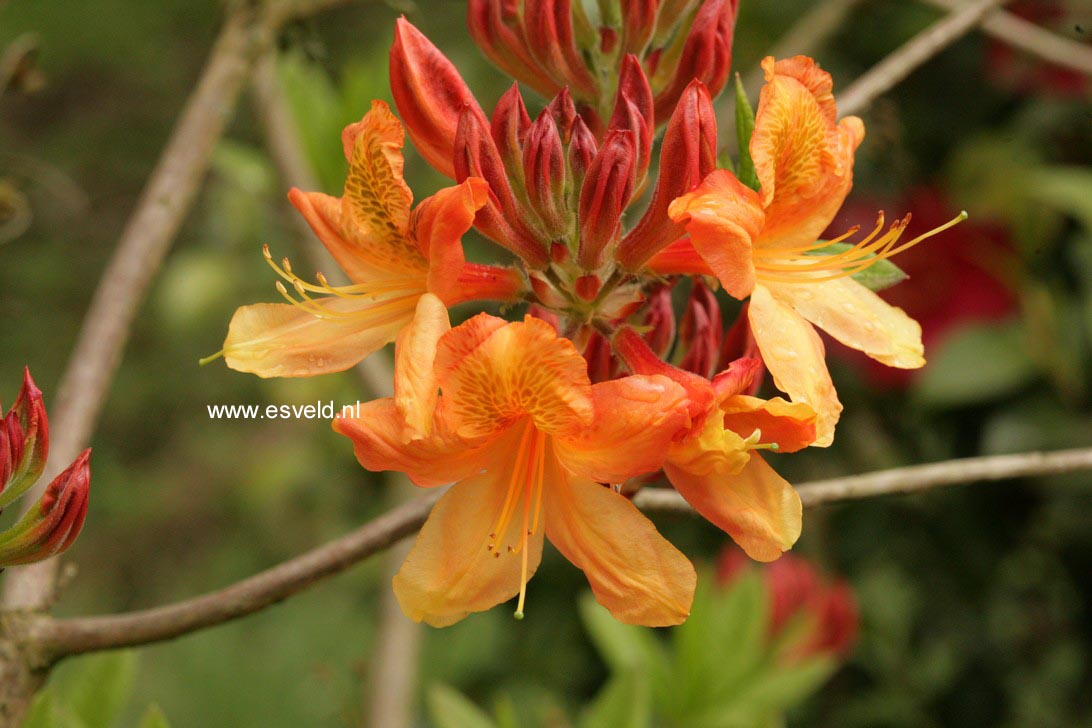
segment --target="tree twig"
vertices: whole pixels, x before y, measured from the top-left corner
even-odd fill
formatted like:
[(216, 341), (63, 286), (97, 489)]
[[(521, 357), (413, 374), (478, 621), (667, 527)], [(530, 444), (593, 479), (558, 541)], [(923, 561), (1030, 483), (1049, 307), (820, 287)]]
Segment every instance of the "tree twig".
[(1006, 0), (977, 0), (962, 7), (918, 34), (855, 81), (837, 100), (839, 114), (856, 114), (868, 107), (873, 101), (905, 78), (913, 71), (980, 23), (985, 15), (1002, 4)]
[[(45, 653), (54, 659), (97, 650), (139, 645), (166, 640), (241, 617), (280, 601), (329, 576), (339, 572), (411, 534), (422, 525), (436, 497), (431, 494), (401, 506), (341, 538), (227, 588), (177, 604), (119, 615), (56, 620), (39, 626), (36, 637)], [(809, 507), (838, 501), (920, 491), (943, 486), (1092, 469), (1092, 448), (1052, 452), (980, 457), (896, 469), (804, 484), (797, 487), (803, 502)], [(662, 512), (690, 512), (690, 507), (673, 490), (645, 489), (635, 497), (635, 503), (644, 510)]]
[[(1092, 47), (1075, 41), (1047, 30), (1004, 10), (994, 10), (986, 15), (980, 26), (984, 32), (1007, 44), (1038, 56), (1054, 64), (1071, 69), (1092, 77)], [(952, 11), (957, 10), (966, 6), (965, 0), (922, 0), (926, 3)]]
[[(58, 385), (56, 401), (51, 408), (51, 458), (36, 490), (24, 498), (25, 508), (32, 506), (42, 488), (86, 446), (120, 361), (136, 311), (194, 201), (212, 153), (234, 111), (236, 101), (258, 55), (272, 44), (280, 27), (292, 18), (326, 9), (347, 0), (271, 0), (266, 3), (234, 2), (195, 90), (191, 94), (121, 236), (117, 247), (101, 278), (81, 328), (79, 338)], [(2, 604), (8, 610), (45, 610), (53, 602), (58, 561), (51, 559), (11, 573), (5, 581)]]

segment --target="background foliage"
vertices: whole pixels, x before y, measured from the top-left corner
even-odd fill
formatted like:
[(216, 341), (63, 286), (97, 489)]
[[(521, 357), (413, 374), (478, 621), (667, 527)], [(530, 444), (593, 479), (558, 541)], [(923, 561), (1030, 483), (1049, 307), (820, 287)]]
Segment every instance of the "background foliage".
[[(932, 61), (869, 110), (853, 199), (863, 214), (969, 210), (972, 220), (917, 249), (910, 281), (891, 291), (901, 306), (934, 306), (925, 326), (931, 362), (919, 377), (892, 381), (833, 351), (834, 375), (847, 408), (834, 448), (793, 457), (782, 469), (796, 480), (962, 456), (1092, 444), (1092, 143), (1088, 90), (1019, 57), (1006, 65), (983, 36), (970, 36)], [(67, 560), (79, 568), (62, 595), (61, 614), (99, 613), (148, 606), (221, 586), (332, 537), (383, 511), (390, 500), (383, 483), (357, 466), (346, 443), (321, 422), (210, 420), (206, 404), (353, 402), (366, 396), (353, 373), (312, 380), (264, 381), (195, 361), (217, 349), (236, 305), (276, 297), (259, 245), (303, 262), (281, 181), (268, 157), (252, 107), (243, 104), (201, 197), (144, 306), (94, 441), (92, 509), (82, 538)], [(1071, 726), (1092, 723), (1092, 517), (1087, 476), (1076, 475), (849, 504), (808, 513), (798, 550), (854, 584), (862, 607), (859, 647), (819, 696), (791, 715), (790, 724), (825, 726)], [(12, 398), (24, 363), (52, 394), (97, 279), (214, 37), (223, 9), (211, 0), (40, 2), (0, 2), (0, 49), (32, 33), (45, 83), (37, 90), (0, 97), (0, 194), (29, 203), (29, 228), (0, 240), (0, 391)], [(130, 657), (73, 659), (53, 678), (50, 699), (77, 716), (87, 674), (131, 697), (81, 725), (157, 725), (153, 702), (177, 725), (344, 725), (359, 721), (380, 592), (389, 588), (375, 559), (279, 608)], [(522, 624), (501, 608), (427, 635), (422, 660), (422, 701), (455, 700), (448, 685), (485, 707), (551, 726), (582, 711), (605, 684), (610, 663), (580, 617), (582, 577), (555, 554), (544, 559)], [(295, 109), (308, 155), (328, 191), (341, 183), (340, 127), (360, 117), (373, 97), (386, 98), (386, 53), (396, 16), (404, 10), (454, 60), (488, 109), (506, 84), (468, 42), (460, 1), (422, 0), (414, 7), (363, 3), (288, 29), (279, 73)], [(937, 16), (916, 3), (873, 0), (863, 3), (817, 56), (841, 88)], [(808, 0), (746, 1), (737, 30), (734, 68), (749, 72)], [(658, 524), (688, 555), (711, 560), (725, 541), (713, 528), (686, 519), (658, 518)], [(1079, 3), (1059, 6), (1055, 30), (1086, 43), (1092, 19)], [(440, 186), (439, 179), (411, 154), (407, 176), (420, 199)], [(731, 139), (732, 107), (722, 98), (722, 142)], [(717, 648), (728, 660), (740, 646), (727, 637)]]

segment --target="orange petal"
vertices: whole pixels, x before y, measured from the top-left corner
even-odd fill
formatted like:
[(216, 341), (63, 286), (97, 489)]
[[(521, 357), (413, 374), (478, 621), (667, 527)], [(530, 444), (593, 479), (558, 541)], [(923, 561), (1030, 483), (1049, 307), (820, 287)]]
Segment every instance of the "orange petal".
[(472, 226), (477, 211), (483, 207), (488, 199), (488, 185), (480, 178), (469, 178), (459, 185), (443, 189), (420, 203), (413, 213), (410, 226), (412, 234), (421, 250), (429, 260), (428, 289), (447, 302), (457, 300), (460, 295), (458, 281), (465, 265), (462, 237)]
[(442, 426), (442, 418), (436, 417), (430, 436), (414, 440), (406, 437), (406, 422), (391, 397), (360, 404), (352, 417), (340, 416), (334, 420), (333, 429), (353, 440), (355, 456), (364, 468), (374, 472), (389, 470), (404, 472), (419, 486), (430, 487), (447, 484), (470, 476), (482, 470), (489, 461), (493, 451), (489, 447), (495, 441), (469, 440), (458, 437)]
[(724, 426), (746, 439), (757, 429), (761, 432), (760, 443), (777, 443), (779, 452), (794, 452), (810, 445), (815, 439), (815, 426), (816, 414), (807, 404), (791, 402), (778, 398), (766, 400), (744, 395), (738, 395), (726, 399), (721, 405), (721, 410), (724, 414)]
[[(471, 613), (486, 610), (519, 594), (521, 584), (521, 554), (503, 553), (488, 550), (489, 534), (503, 506), (509, 485), (510, 471), (498, 467), (495, 471), (479, 474), (457, 483), (438, 501), (416, 539), (413, 547), (393, 581), (394, 592), (405, 614), (412, 619), (438, 627), (453, 624)], [(543, 541), (542, 528), (527, 539), (528, 579), (540, 563)], [(506, 534), (501, 534), (498, 543), (504, 543)], [(519, 519), (512, 519), (514, 529)]]
[(347, 229), (343, 223), (340, 199), (318, 192), (305, 192), (293, 187), (288, 194), (289, 200), (301, 214), (340, 267), (354, 283), (366, 283), (390, 276), (387, 270), (375, 266), (368, 256), (361, 254), (361, 243), (353, 231)]
[(695, 190), (675, 200), (669, 207), (669, 214), (675, 222), (685, 224), (694, 248), (718, 278), (729, 294), (740, 299), (745, 298), (754, 286), (755, 274), (753, 260), (752, 241), (757, 238), (763, 226), (764, 214), (757, 193), (742, 184), (728, 170), (716, 170), (705, 178)]
[(394, 397), (396, 405), (404, 418), (411, 437), (420, 437), (429, 434), (439, 395), (439, 387), (434, 368), (437, 342), (450, 328), (447, 310), (439, 298), (427, 292), (419, 300), (413, 322), (399, 334), (396, 346), (394, 381)]
[(387, 276), (422, 273), (428, 270), (423, 252), (408, 235), (412, 195), (402, 176), (404, 135), (401, 125), (382, 101), (374, 101), (371, 109), (361, 121), (346, 127), (342, 135), (349, 162), (349, 169), (342, 198), (338, 201), (317, 193), (304, 193), (294, 190), (289, 196), (348, 274), (358, 283), (368, 282), (369, 277), (359, 277), (354, 269), (366, 276), (369, 270), (383, 271)]
[(686, 237), (675, 241), (667, 246), (650, 258), (645, 267), (650, 271), (664, 276), (677, 275), (713, 275), (713, 271), (697, 252), (690, 239)]
[(567, 469), (576, 476), (606, 483), (621, 483), (631, 477), (659, 470), (672, 439), (689, 425), (688, 396), (683, 387), (664, 376), (641, 376), (637, 375), (595, 384), (591, 388), (595, 409), (595, 419), (591, 426), (573, 438), (555, 438), (555, 449), (558, 457)]
[(417, 296), (405, 296), (385, 301), (338, 298), (323, 299), (323, 306), (339, 315), (331, 318), (321, 318), (290, 304), (259, 304), (238, 308), (232, 319), (224, 346), (225, 361), (232, 369), (256, 374), (262, 377), (305, 377), (345, 370), (395, 339), (399, 331), (411, 322)]
[(851, 187), (854, 152), (865, 134), (863, 124), (854, 116), (837, 123), (830, 76), (808, 58), (799, 56), (775, 63), (771, 57), (762, 62), (767, 82), (761, 93), (750, 149), (761, 185), (762, 203), (766, 210), (766, 225), (755, 247), (792, 247), (814, 242), (833, 219)]
[(661, 536), (651, 522), (625, 497), (593, 481), (571, 476), (555, 458), (547, 457), (546, 478), (549, 488), (544, 497), (546, 535), (565, 557), (585, 572), (598, 602), (605, 607), (621, 622), (649, 626), (667, 626), (681, 623), (689, 614), (696, 581), (695, 571), (687, 558)]
[(792, 401), (806, 403), (817, 413), (815, 446), (827, 446), (832, 442), (835, 427), (842, 409), (825, 363), (825, 351), (822, 342), (812, 326), (788, 305), (777, 300), (765, 286), (757, 285), (752, 295), (748, 311), (752, 331), (765, 363), (779, 389), (789, 394)]
[(453, 430), (465, 437), (485, 436), (510, 426), (520, 418), (529, 415), (537, 429), (548, 434), (570, 433), (591, 423), (594, 413), (586, 362), (568, 339), (560, 338), (547, 322), (527, 316), (524, 321), (496, 326), (491, 317), (477, 317), (454, 329), (441, 339), (437, 356), (437, 372), (447, 405), (445, 415)]
[(747, 463), (751, 455), (743, 436), (724, 427), (724, 414), (718, 409), (710, 413), (703, 423), (700, 431), (696, 435), (672, 444), (667, 454), (665, 469), (669, 465), (695, 475), (706, 477), (723, 479), (739, 472)]
[(756, 454), (752, 454), (749, 462), (739, 473), (728, 478), (692, 473), (669, 462), (665, 467), (665, 473), (678, 491), (702, 516), (726, 532), (754, 559), (761, 561), (773, 561), (794, 544), (801, 531), (802, 506), (799, 498), (790, 485), (779, 476)]
[(921, 326), (901, 309), (887, 303), (875, 293), (851, 278), (843, 278), (808, 284), (771, 284), (769, 288), (776, 298), (790, 305), (801, 315), (847, 346), (862, 351), (871, 357), (889, 366), (907, 369), (919, 368), (925, 364)]

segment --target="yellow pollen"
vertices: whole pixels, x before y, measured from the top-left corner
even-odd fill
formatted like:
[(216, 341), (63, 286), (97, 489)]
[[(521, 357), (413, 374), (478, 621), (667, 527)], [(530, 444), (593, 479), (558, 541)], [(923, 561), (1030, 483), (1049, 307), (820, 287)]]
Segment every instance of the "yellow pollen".
[(756, 250), (753, 255), (757, 276), (764, 281), (786, 283), (814, 283), (835, 280), (854, 275), (883, 260), (888, 259), (947, 229), (968, 218), (965, 210), (950, 221), (907, 242), (898, 244), (911, 219), (909, 214), (889, 227), (886, 232), (882, 232), (885, 224), (884, 214), (880, 211), (875, 229), (851, 248), (842, 252), (828, 255), (813, 255), (818, 251), (832, 244), (840, 242), (859, 232), (859, 227), (851, 228), (847, 233), (831, 241), (821, 241), (811, 245), (783, 249), (771, 248)]

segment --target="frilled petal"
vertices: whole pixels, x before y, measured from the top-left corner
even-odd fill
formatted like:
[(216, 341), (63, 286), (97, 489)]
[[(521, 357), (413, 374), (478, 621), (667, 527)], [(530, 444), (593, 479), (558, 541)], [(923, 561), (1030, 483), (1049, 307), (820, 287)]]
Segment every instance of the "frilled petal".
[(761, 185), (762, 204), (766, 207), (766, 224), (754, 247), (793, 247), (813, 243), (833, 219), (852, 185), (852, 170), (855, 150), (864, 137), (864, 126), (858, 117), (848, 117), (837, 123), (831, 77), (808, 58), (800, 56), (776, 62), (768, 57), (762, 63), (767, 82), (761, 93), (750, 149)]
[(394, 399), (399, 411), (404, 417), (410, 437), (417, 438), (429, 435), (439, 396), (439, 387), (434, 368), (438, 340), (450, 329), (448, 314), (443, 303), (434, 294), (426, 293), (419, 299), (413, 322), (399, 334), (396, 345), (394, 381)]
[(887, 303), (875, 293), (850, 277), (816, 283), (786, 284), (770, 284), (769, 288), (777, 299), (793, 307), (799, 314), (844, 344), (860, 351), (888, 366), (906, 369), (919, 368), (925, 364), (921, 326), (901, 309)]
[(808, 404), (795, 402), (788, 402), (780, 398), (766, 400), (744, 395), (738, 395), (726, 399), (721, 405), (721, 410), (724, 414), (724, 426), (744, 438), (750, 437), (756, 430), (762, 432), (759, 441), (764, 444), (777, 443), (779, 452), (794, 452), (812, 444), (816, 435), (816, 414)]
[(752, 241), (757, 238), (763, 227), (764, 215), (758, 195), (740, 182), (728, 170), (716, 170), (705, 178), (695, 190), (675, 200), (669, 207), (669, 214), (674, 221), (685, 225), (694, 248), (721, 282), (729, 294), (741, 300), (751, 293), (755, 280)]
[(802, 506), (799, 498), (790, 485), (779, 476), (757, 454), (752, 454), (749, 461), (737, 475), (725, 477), (696, 474), (669, 462), (665, 467), (665, 473), (679, 493), (705, 518), (725, 531), (754, 559), (761, 561), (772, 561), (793, 545), (801, 532)]
[(444, 410), (452, 429), (465, 437), (485, 436), (503, 430), (525, 415), (530, 415), (536, 428), (547, 434), (571, 433), (590, 424), (595, 416), (586, 362), (569, 339), (561, 338), (547, 322), (527, 316), (523, 322), (507, 323), (493, 317), (480, 315), (441, 338), (437, 359), (437, 371), (442, 391), (450, 405)]
[[(521, 590), (522, 554), (503, 553), (488, 549), (491, 531), (504, 505), (509, 488), (509, 472), (503, 467), (488, 472), (475, 475), (457, 483), (438, 501), (416, 539), (413, 547), (393, 581), (394, 592), (405, 614), (416, 621), (440, 627), (455, 623), (471, 613), (486, 610), (515, 596)], [(529, 579), (540, 563), (543, 541), (542, 528), (526, 539)], [(521, 527), (519, 519), (512, 519), (511, 529)], [(500, 534), (501, 543), (507, 534)]]
[(813, 327), (790, 306), (777, 300), (764, 285), (757, 285), (752, 295), (748, 311), (752, 332), (766, 365), (779, 389), (789, 394), (792, 401), (806, 403), (817, 413), (815, 446), (827, 446), (833, 441), (834, 429), (842, 408), (825, 363), (824, 345)]
[(620, 622), (650, 626), (679, 625), (689, 614), (696, 581), (695, 571), (687, 558), (661, 536), (650, 521), (625, 497), (590, 480), (573, 477), (553, 458), (547, 458), (547, 480), (551, 490), (544, 499), (546, 535), (565, 557), (585, 572), (598, 602), (609, 610)]
[(232, 318), (223, 351), (226, 363), (235, 370), (254, 373), (262, 377), (306, 377), (345, 370), (392, 341), (412, 319), (417, 296), (400, 296), (388, 299), (329, 298), (321, 302), (332, 315), (323, 318), (290, 304), (258, 304), (239, 308)]
[(606, 483), (620, 483), (631, 477), (659, 470), (672, 439), (689, 426), (688, 397), (683, 387), (664, 376), (641, 376), (637, 375), (595, 384), (591, 388), (595, 409), (595, 418), (590, 427), (572, 438), (555, 438), (555, 450), (564, 467), (576, 476)]
[(437, 416), (428, 437), (417, 439), (406, 438), (406, 422), (392, 397), (359, 404), (352, 417), (341, 415), (333, 423), (334, 430), (352, 439), (357, 459), (364, 468), (376, 472), (388, 470), (404, 472), (419, 486), (430, 487), (446, 484), (466, 478), (482, 470), (489, 463), (492, 451), (489, 447), (497, 441), (466, 440), (443, 428), (442, 417)]
[(429, 262), (428, 289), (446, 302), (451, 302), (460, 299), (459, 278), (465, 265), (462, 237), (473, 224), (476, 212), (484, 206), (488, 199), (489, 188), (486, 182), (478, 178), (470, 178), (458, 185), (443, 189), (420, 203), (413, 213), (410, 226), (411, 234)]
[[(288, 194), (289, 200), (300, 213), (340, 267), (354, 283), (366, 283), (388, 277), (388, 271), (373, 264), (368, 257), (360, 254), (361, 240), (343, 223), (340, 199), (318, 192), (305, 192), (293, 187)], [(425, 272), (423, 267), (417, 272), (424, 280)]]

